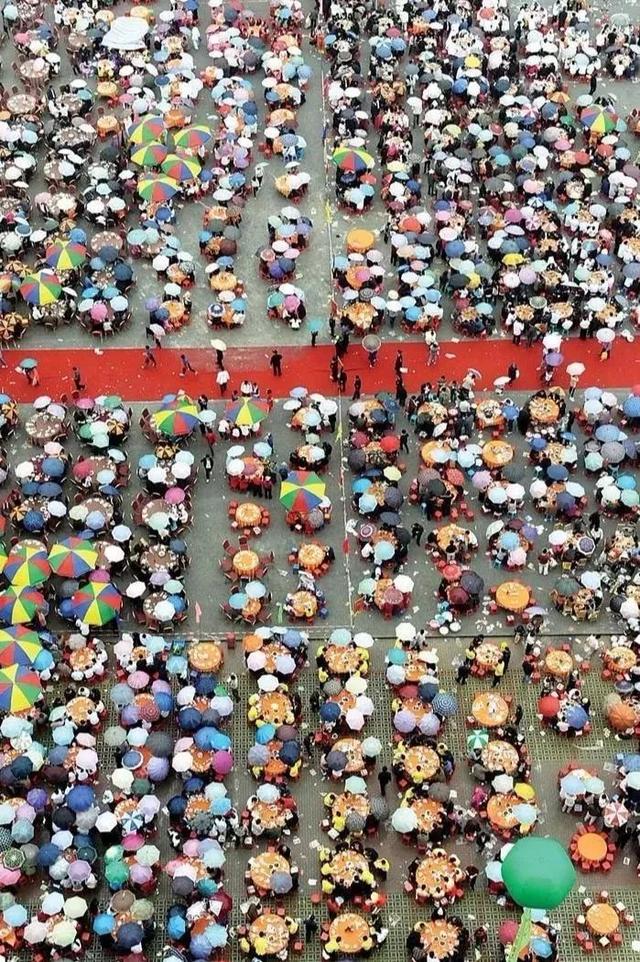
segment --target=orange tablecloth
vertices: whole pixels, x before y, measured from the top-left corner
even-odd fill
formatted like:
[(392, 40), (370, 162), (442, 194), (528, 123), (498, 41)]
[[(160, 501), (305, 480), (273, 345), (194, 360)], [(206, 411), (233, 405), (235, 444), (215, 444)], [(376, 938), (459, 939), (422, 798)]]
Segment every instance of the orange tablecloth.
[(616, 932), (620, 925), (620, 920), (618, 915), (613, 906), (607, 903), (595, 903), (589, 907), (585, 915), (586, 923), (589, 930), (598, 937), (609, 936)]
[(503, 697), (494, 692), (488, 692), (477, 695), (473, 702), (471, 710), (472, 716), (484, 727), (496, 727), (504, 724), (507, 720), (509, 716), (509, 705)]
[(298, 564), (304, 569), (312, 572), (317, 570), (321, 567), (325, 560), (326, 554), (326, 550), (322, 545), (312, 542), (301, 544), (298, 550)]
[(594, 832), (587, 832), (579, 837), (576, 848), (580, 858), (593, 862), (603, 862), (607, 854), (607, 843), (604, 837), (598, 833)]
[(345, 791), (343, 794), (336, 796), (332, 804), (331, 809), (332, 817), (346, 819), (351, 812), (354, 812), (366, 819), (369, 813), (369, 803), (366, 796), (353, 794)]
[(360, 916), (354, 913), (343, 913), (332, 920), (329, 929), (329, 938), (340, 946), (341, 953), (352, 954), (358, 953), (371, 946), (372, 940), (368, 922)]
[(252, 527), (260, 525), (262, 518), (262, 510), (258, 504), (251, 502), (244, 502), (237, 505), (235, 512), (235, 519), (238, 524), (243, 527)]
[(267, 892), (271, 887), (271, 877), (274, 872), (283, 872), (288, 874), (290, 871), (290, 865), (286, 858), (275, 852), (262, 852), (250, 860), (249, 867), (250, 878), (256, 887)]
[(482, 449), (482, 458), (489, 467), (500, 467), (509, 463), (515, 454), (513, 448), (508, 442), (497, 440), (486, 442)]
[(429, 852), (418, 866), (415, 879), (416, 883), (416, 894), (425, 898), (441, 899), (446, 894), (451, 892), (465, 877), (458, 858), (442, 849), (434, 849)]
[(308, 618), (312, 617), (316, 614), (318, 607), (318, 602), (316, 597), (311, 592), (304, 590), (299, 590), (292, 595), (290, 600), (292, 609), (295, 616), (301, 618)]
[(258, 699), (258, 717), (263, 721), (273, 724), (277, 727), (284, 724), (292, 724), (294, 719), (291, 702), (288, 696), (281, 692), (267, 692), (260, 695)]
[(347, 757), (347, 765), (345, 769), (346, 773), (359, 773), (365, 767), (361, 744), (359, 739), (346, 737), (336, 741), (332, 747), (333, 750), (343, 752)]
[(242, 577), (253, 577), (259, 566), (259, 555), (255, 552), (249, 549), (244, 549), (239, 551), (233, 556), (232, 565), (235, 571)]
[(495, 740), (489, 742), (481, 752), (481, 759), (484, 766), (491, 772), (504, 772), (509, 775), (513, 774), (517, 769), (519, 762), (519, 757), (518, 752), (515, 747), (508, 742), (500, 740)]
[(356, 881), (358, 877), (369, 870), (369, 864), (367, 858), (359, 852), (349, 849), (335, 853), (333, 857), (328, 863), (329, 875), (337, 882), (347, 887), (353, 885)]
[(223, 662), (223, 653), (219, 644), (213, 641), (200, 641), (189, 646), (187, 653), (188, 660), (191, 667), (198, 671), (209, 672), (213, 672), (218, 671)]
[(561, 678), (568, 676), (573, 668), (573, 659), (569, 653), (561, 649), (551, 649), (545, 654), (544, 663), (546, 671), (553, 676)]
[(496, 603), (501, 607), (508, 611), (515, 612), (521, 612), (527, 607), (530, 597), (530, 589), (526, 586), (518, 582), (508, 581), (498, 586), (496, 590), (495, 597)]
[(263, 913), (251, 924), (248, 935), (250, 943), (255, 947), (256, 940), (263, 939), (267, 942), (267, 954), (275, 955), (286, 950), (289, 942), (289, 931), (283, 918), (277, 915), (269, 913)]

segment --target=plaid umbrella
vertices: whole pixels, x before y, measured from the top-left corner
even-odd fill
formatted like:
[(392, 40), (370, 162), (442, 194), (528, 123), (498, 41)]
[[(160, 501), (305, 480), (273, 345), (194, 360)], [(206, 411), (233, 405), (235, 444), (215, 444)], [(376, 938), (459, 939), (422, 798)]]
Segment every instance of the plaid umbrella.
[(56, 302), (61, 295), (62, 287), (59, 279), (56, 274), (49, 270), (42, 270), (37, 273), (27, 275), (20, 288), (20, 293), (28, 304), (40, 306)]
[(23, 667), (30, 667), (43, 649), (38, 633), (21, 625), (11, 626), (0, 630), (0, 667), (8, 667), (16, 665)]
[(162, 117), (152, 115), (143, 118), (130, 126), (127, 130), (127, 135), (129, 143), (138, 145), (160, 140), (165, 132), (165, 125)]
[(281, 482), (280, 501), (288, 510), (309, 511), (320, 504), (325, 494), (326, 487), (325, 483), (315, 472), (299, 471), (294, 471), (289, 473), (286, 479)]
[(0, 593), (0, 622), (13, 625), (30, 623), (36, 614), (40, 610), (46, 613), (48, 610), (48, 606), (42, 594), (33, 587), (20, 587), (12, 585)]
[(225, 409), (225, 417), (239, 426), (251, 426), (258, 423), (266, 417), (269, 412), (269, 407), (265, 402), (243, 397), (240, 401), (230, 403)]
[(98, 553), (90, 542), (78, 537), (71, 536), (51, 546), (49, 554), (49, 562), (54, 573), (66, 578), (78, 578), (94, 570), (98, 559)]
[(489, 743), (489, 733), (484, 729), (473, 729), (467, 737), (467, 747), (469, 751), (479, 751)]
[(6, 668), (0, 669), (0, 711), (11, 713), (28, 711), (36, 702), (40, 696), (42, 691), (39, 677), (37, 673), (18, 665), (13, 665)]
[(185, 149), (196, 149), (206, 144), (212, 137), (212, 133), (211, 128), (205, 125), (188, 126), (177, 132), (173, 136), (174, 143), (179, 147)]
[(4, 569), (4, 574), (11, 584), (21, 587), (38, 585), (47, 580), (51, 574), (51, 570), (44, 545), (37, 545), (26, 542), (20, 542), (12, 548)]
[(122, 607), (122, 598), (113, 584), (101, 582), (90, 582), (73, 594), (71, 598), (71, 604), (74, 617), (79, 618), (87, 624), (95, 626), (102, 626), (115, 618)]
[(58, 270), (62, 271), (75, 269), (83, 264), (87, 258), (87, 250), (85, 246), (79, 243), (59, 240), (47, 247), (45, 256), (46, 262), (52, 270)]
[(137, 186), (138, 193), (145, 201), (156, 203), (162, 203), (172, 198), (177, 192), (179, 188), (179, 183), (172, 178), (162, 175), (155, 176), (147, 176), (140, 179)]

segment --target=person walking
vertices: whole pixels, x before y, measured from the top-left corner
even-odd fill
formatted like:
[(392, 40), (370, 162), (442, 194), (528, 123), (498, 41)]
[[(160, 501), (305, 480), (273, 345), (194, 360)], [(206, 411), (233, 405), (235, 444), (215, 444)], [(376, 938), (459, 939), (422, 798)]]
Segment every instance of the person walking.
[(224, 352), (221, 348), (216, 348), (216, 364), (218, 369), (224, 369)]
[(283, 355), (275, 348), (272, 353), (269, 362), (273, 372), (274, 376), (282, 376), (282, 363)]
[(405, 453), (409, 453), (409, 447), (408, 443), (410, 438), (406, 429), (402, 429), (399, 438), (400, 446), (400, 450)]
[(214, 460), (211, 453), (209, 451), (201, 460), (203, 467), (205, 475), (205, 483), (210, 483), (212, 475), (214, 464)]
[(367, 352), (368, 354), (369, 367), (372, 368), (376, 366), (378, 354), (378, 350), (371, 350)]
[(72, 379), (74, 386), (77, 391), (82, 391), (85, 389), (86, 385), (83, 380), (80, 370), (77, 366), (73, 366), (72, 371)]
[(229, 373), (223, 366), (218, 372), (216, 376), (216, 382), (218, 386), (220, 391), (220, 395), (223, 396), (226, 394), (228, 384), (230, 377)]
[(142, 367), (145, 369), (151, 367), (157, 367), (157, 362), (155, 356), (151, 347), (147, 345), (144, 350), (143, 361)]
[(424, 533), (424, 527), (421, 523), (417, 521), (413, 523), (411, 530), (411, 536), (418, 546), (420, 546), (422, 537)]
[(396, 356), (394, 364), (394, 369), (396, 377), (400, 377), (401, 376), (404, 364), (402, 351), (398, 349)]
[(354, 379), (354, 384), (353, 389), (352, 400), (359, 400), (361, 396), (362, 382), (360, 376), (356, 375)]
[(340, 393), (344, 393), (346, 388), (347, 382), (347, 373), (344, 367), (342, 365), (339, 371), (337, 380), (338, 388)]
[(387, 785), (388, 786), (392, 779), (392, 775), (387, 766), (385, 765), (378, 774), (378, 779), (381, 795), (384, 797), (386, 794)]
[(182, 377), (186, 376), (187, 372), (194, 373), (195, 375), (196, 371), (187, 357), (186, 353), (181, 353), (180, 355), (181, 369), (178, 376)]
[(318, 930), (318, 923), (314, 915), (311, 914), (304, 919), (305, 942), (309, 942), (314, 937)]
[(226, 686), (230, 692), (234, 701), (239, 703), (239, 683), (238, 674), (232, 673), (226, 678)]

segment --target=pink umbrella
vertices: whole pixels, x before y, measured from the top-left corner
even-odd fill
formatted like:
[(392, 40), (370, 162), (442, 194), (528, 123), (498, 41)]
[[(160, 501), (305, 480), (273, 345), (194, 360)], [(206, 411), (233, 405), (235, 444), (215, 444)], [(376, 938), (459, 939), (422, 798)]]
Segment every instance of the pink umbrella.
[(130, 833), (123, 838), (121, 843), (126, 852), (134, 852), (141, 848), (144, 845), (145, 841), (144, 837), (138, 833)]
[(523, 216), (521, 211), (515, 208), (510, 208), (504, 213), (504, 218), (507, 223), (513, 224), (518, 223), (522, 220)]
[(479, 471), (474, 474), (472, 478), (472, 483), (473, 487), (479, 490), (483, 490), (488, 487), (492, 480), (491, 474), (487, 471)]
[(135, 670), (128, 676), (127, 681), (130, 687), (136, 690), (144, 689), (148, 684), (150, 680), (150, 676), (144, 670)]
[(231, 752), (223, 751), (216, 751), (213, 758), (213, 766), (214, 770), (217, 774), (224, 775), (228, 774), (233, 769), (233, 756)]
[(528, 267), (525, 267), (520, 270), (519, 275), (521, 281), (525, 284), (531, 284), (535, 283), (537, 275), (534, 270)]
[(185, 494), (184, 490), (178, 487), (171, 487), (165, 492), (164, 499), (169, 505), (176, 505), (182, 503), (185, 499)]
[(153, 872), (151, 868), (145, 865), (136, 863), (131, 866), (130, 872), (130, 876), (133, 881), (138, 884), (145, 884), (153, 879)]
[(108, 310), (105, 304), (100, 301), (92, 306), (90, 311), (90, 315), (93, 320), (104, 320), (108, 315)]
[(287, 295), (284, 300), (284, 304), (285, 308), (289, 311), (295, 311), (299, 307), (300, 303), (299, 298), (295, 295)]

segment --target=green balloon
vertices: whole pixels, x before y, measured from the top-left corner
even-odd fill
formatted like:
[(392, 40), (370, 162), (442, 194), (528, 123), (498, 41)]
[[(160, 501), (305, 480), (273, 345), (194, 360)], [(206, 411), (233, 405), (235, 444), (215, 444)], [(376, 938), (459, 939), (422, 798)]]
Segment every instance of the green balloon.
[(505, 859), (502, 868), (502, 877), (511, 898), (519, 905), (527, 908), (551, 910), (561, 904), (575, 883), (576, 873), (573, 865), (563, 846), (555, 839), (548, 837), (527, 837), (517, 841)]

